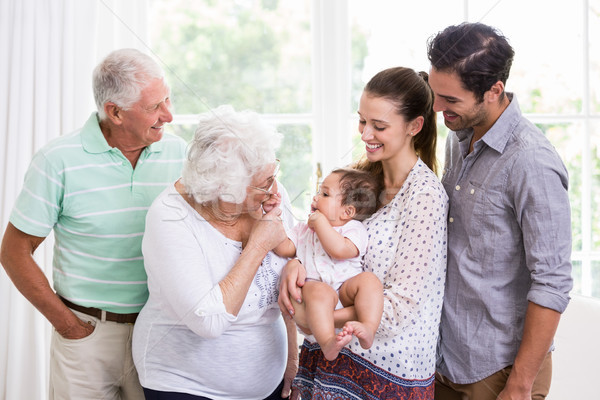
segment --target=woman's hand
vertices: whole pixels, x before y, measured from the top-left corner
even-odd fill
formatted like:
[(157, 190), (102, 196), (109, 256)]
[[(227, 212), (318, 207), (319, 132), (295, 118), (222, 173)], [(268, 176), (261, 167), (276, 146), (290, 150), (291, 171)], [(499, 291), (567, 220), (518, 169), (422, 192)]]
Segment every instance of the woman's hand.
[(262, 216), (262, 209), (260, 209), (261, 216), (251, 215), (253, 219), (252, 226), (247, 243), (242, 243), (243, 249), (242, 253), (229, 272), (219, 283), (220, 288), (223, 296), (223, 303), (227, 312), (237, 317), (249, 289), (258, 269), (267, 253), (287, 238), (280, 215), (281, 215), (281, 208), (277, 208)]
[(280, 193), (278, 191), (277, 183), (276, 179), (273, 186), (271, 189), (272, 193), (267, 200), (262, 203), (262, 208), (265, 214), (269, 212), (275, 208), (280, 206), (282, 201), (282, 197)]
[(265, 214), (269, 212), (275, 208), (280, 206), (282, 200), (281, 195), (282, 194), (276, 193), (275, 193), (271, 195), (269, 199), (262, 203), (262, 208)]
[(281, 398), (288, 398), (292, 389), (292, 384), (298, 370), (298, 359), (296, 356), (295, 362), (288, 361), (285, 371), (284, 376), (284, 385), (281, 394)]
[(281, 217), (282, 211), (278, 206), (265, 214), (260, 216), (255, 216), (258, 220), (253, 225), (248, 241), (248, 245), (253, 245), (267, 252), (273, 249), (287, 238)]
[(301, 303), (302, 301), (300, 288), (304, 285), (306, 277), (306, 270), (297, 259), (291, 259), (286, 265), (282, 271), (280, 282), (280, 288), (278, 301), (281, 312), (285, 315), (289, 315), (293, 317), (294, 313), (294, 308), (290, 299), (290, 297), (296, 300), (297, 303)]
[(293, 388), (291, 394), (289, 398), (291, 400), (298, 400), (300, 399), (299, 395), (299, 391), (294, 389)]
[(288, 356), (286, 368), (284, 374), (284, 384), (281, 395), (282, 398), (288, 398), (292, 389), (292, 384), (298, 370), (298, 358), (299, 360), (298, 344), (296, 327), (294, 321), (286, 314), (282, 314), (286, 328), (288, 343)]

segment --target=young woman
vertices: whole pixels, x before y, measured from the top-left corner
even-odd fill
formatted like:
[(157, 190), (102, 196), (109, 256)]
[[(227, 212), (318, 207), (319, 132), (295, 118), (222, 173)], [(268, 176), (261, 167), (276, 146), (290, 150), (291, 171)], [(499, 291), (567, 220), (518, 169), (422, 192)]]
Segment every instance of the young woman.
[[(448, 198), (436, 174), (436, 117), (433, 111), (433, 94), (427, 82), (427, 75), (407, 68), (398, 67), (385, 70), (374, 76), (365, 87), (359, 106), (359, 128), (367, 154), (355, 167), (368, 171), (381, 182), (380, 207), (365, 223), (369, 236), (363, 269), (374, 273), (383, 282), (384, 310), (382, 319), (370, 349), (364, 350), (354, 338), (335, 360), (326, 360), (317, 343), (304, 342), (301, 350), (299, 371), (295, 380), (292, 398), (317, 399), (333, 397), (357, 398), (433, 399), (436, 350), (445, 279), (446, 257), (446, 233)], [(279, 302), (283, 311), (293, 314), (292, 298), (299, 302), (306, 274), (302, 265), (293, 259), (286, 267), (283, 274)], [(336, 327), (341, 328), (345, 322), (356, 319), (354, 307), (346, 307), (335, 312)]]

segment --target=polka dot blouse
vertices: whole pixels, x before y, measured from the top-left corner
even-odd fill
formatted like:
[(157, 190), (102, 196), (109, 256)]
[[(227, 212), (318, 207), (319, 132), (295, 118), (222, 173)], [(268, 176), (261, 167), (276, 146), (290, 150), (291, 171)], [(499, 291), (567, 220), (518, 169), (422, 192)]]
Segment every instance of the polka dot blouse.
[(373, 346), (367, 350), (362, 349), (357, 340), (353, 340), (348, 347), (353, 352), (365, 358), (380, 368), (403, 379), (429, 379), (435, 372), (435, 362), (438, 331), (445, 283), (447, 234), (446, 227), (448, 200), (445, 190), (436, 175), (419, 159), (401, 188), (392, 201), (380, 209), (365, 222), (368, 232), (368, 245), (364, 260), (364, 270), (374, 272), (384, 284), (384, 312)]

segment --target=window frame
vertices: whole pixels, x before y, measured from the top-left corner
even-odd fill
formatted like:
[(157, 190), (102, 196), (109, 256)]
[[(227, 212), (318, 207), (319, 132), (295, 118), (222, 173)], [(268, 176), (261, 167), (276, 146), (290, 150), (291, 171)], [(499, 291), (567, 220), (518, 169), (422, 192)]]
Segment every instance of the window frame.
[[(313, 133), (312, 153), (313, 169), (319, 164), (324, 175), (335, 167), (351, 163), (352, 136), (346, 128), (356, 123), (356, 115), (352, 113), (348, 114), (351, 92), (351, 36), (349, 20), (349, 3), (345, 0), (312, 0), (312, 38), (313, 42), (312, 59), (312, 96), (313, 104), (312, 113), (296, 114), (265, 114), (264, 118), (273, 125), (297, 124), (310, 126)], [(594, 115), (592, 111), (590, 80), (590, 7), (589, 0), (581, 0), (583, 19), (581, 30), (583, 53), (583, 93), (581, 114), (524, 114), (531, 122), (540, 124), (557, 123), (580, 123), (584, 133), (583, 137), (581, 174), (582, 178), (581, 219), (582, 249), (572, 252), (572, 261), (581, 263), (581, 277), (575, 277), (581, 281), (581, 294), (592, 297), (594, 281), (592, 271), (592, 264), (600, 261), (600, 251), (593, 251), (592, 232), (592, 195), (593, 175), (592, 164), (594, 159), (591, 146), (591, 135), (592, 123), (600, 120), (600, 115)], [(196, 124), (196, 115), (175, 115), (172, 124)], [(469, 3), (475, 0), (463, 0), (464, 21), (469, 21)]]

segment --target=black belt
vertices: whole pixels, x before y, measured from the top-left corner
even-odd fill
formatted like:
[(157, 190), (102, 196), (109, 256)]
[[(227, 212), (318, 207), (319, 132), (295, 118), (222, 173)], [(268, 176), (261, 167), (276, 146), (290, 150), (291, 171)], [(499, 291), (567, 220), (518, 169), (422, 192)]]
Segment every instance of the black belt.
[(120, 323), (129, 323), (133, 324), (136, 320), (139, 313), (122, 314), (114, 313), (91, 307), (84, 307), (73, 303), (60, 296), (59, 297), (66, 306), (74, 310), (78, 311), (87, 315), (95, 317), (102, 320), (102, 314), (105, 313), (105, 320)]

